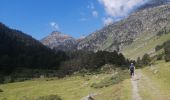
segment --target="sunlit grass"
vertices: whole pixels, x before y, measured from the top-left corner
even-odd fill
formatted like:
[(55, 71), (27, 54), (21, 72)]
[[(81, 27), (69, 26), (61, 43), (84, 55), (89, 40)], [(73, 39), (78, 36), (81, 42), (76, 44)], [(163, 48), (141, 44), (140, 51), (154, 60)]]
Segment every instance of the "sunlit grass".
[(94, 97), (97, 100), (117, 100), (117, 98), (127, 97), (126, 98), (128, 99), (122, 99), (125, 100), (131, 100), (131, 85), (129, 79), (127, 79), (119, 83), (114, 85), (110, 85), (110, 86), (97, 89), (91, 87), (91, 84), (95, 82), (99, 82), (105, 78), (111, 76), (111, 74), (99, 74), (95, 75), (86, 75), (85, 77), (79, 76), (74, 76), (68, 77), (61, 79), (53, 78), (55, 79), (36, 79), (23, 82), (10, 83), (6, 84), (0, 85), (0, 89), (4, 90), (2, 91), (4, 92), (0, 92), (0, 100), (3, 98), (7, 98), (9, 100), (19, 100), (24, 97), (36, 98), (42, 96), (54, 95), (58, 95), (64, 100), (79, 100), (89, 94), (95, 94)]
[[(157, 61), (154, 65), (150, 66), (148, 66), (142, 69), (143, 74), (145, 74), (150, 80), (150, 82), (154, 83), (150, 86), (147, 84), (151, 84), (141, 80), (139, 84), (140, 95), (142, 96), (144, 100), (160, 100), (162, 98), (164, 100), (169, 100), (170, 98), (170, 88), (169, 83), (170, 85), (170, 78), (169, 80), (170, 74), (170, 62), (161, 61)], [(153, 84), (154, 90), (152, 87)]]
[[(158, 45), (160, 45), (164, 43), (165, 41), (170, 40), (170, 33), (168, 34), (162, 35), (161, 37), (157, 36), (152, 36), (152, 34), (149, 34), (151, 35), (144, 33), (146, 34), (142, 34), (139, 38), (139, 39), (133, 42), (133, 43), (123, 50), (123, 54), (127, 57), (133, 59), (137, 59), (137, 57), (141, 57), (146, 53), (151, 54), (155, 53), (155, 47)], [(146, 39), (149, 37), (151, 37), (150, 39)]]

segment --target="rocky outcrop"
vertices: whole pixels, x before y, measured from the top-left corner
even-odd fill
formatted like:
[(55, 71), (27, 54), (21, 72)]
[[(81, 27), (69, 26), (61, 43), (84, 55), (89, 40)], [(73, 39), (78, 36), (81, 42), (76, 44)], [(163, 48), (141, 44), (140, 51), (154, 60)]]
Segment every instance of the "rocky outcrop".
[(73, 38), (74, 37), (72, 37), (68, 35), (60, 33), (62, 32), (55, 31), (53, 32), (48, 36), (41, 40), (42, 43), (47, 46), (51, 48), (52, 49), (61, 50), (65, 51), (70, 50), (75, 50), (79, 41), (81, 41), (81, 39), (78, 40)]
[[(165, 4), (167, 5), (162, 5), (149, 8), (144, 8), (146, 9), (140, 10), (135, 12), (125, 19), (110, 25), (105, 27), (102, 29), (91, 34), (84, 39), (78, 44), (77, 49), (81, 50), (81, 49), (93, 51), (104, 50), (109, 51), (113, 51), (115, 50), (120, 51), (137, 39), (141, 34), (145, 33), (150, 34), (154, 34), (151, 36), (154, 36), (161, 33), (162, 29), (163, 30), (169, 31), (170, 27), (170, 4)], [(153, 37), (148, 37), (148, 39), (151, 38)]]

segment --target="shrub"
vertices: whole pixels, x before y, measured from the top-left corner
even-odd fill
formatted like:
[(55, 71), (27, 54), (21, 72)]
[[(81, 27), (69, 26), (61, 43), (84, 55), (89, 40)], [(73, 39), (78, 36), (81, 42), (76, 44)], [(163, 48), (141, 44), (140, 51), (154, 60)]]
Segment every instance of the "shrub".
[(158, 51), (162, 49), (163, 47), (163, 45), (158, 45), (155, 47), (155, 51)]
[(138, 67), (142, 67), (143, 65), (142, 66), (142, 61), (140, 57), (137, 58), (136, 66)]
[(151, 61), (151, 57), (147, 54), (145, 54), (142, 59), (143, 66), (144, 65), (149, 65)]
[(3, 98), (0, 100), (9, 100), (7, 98)]
[(116, 67), (115, 65), (107, 64), (105, 64), (105, 65), (101, 67), (101, 72), (106, 73), (112, 73)]
[(96, 88), (100, 88), (107, 87), (113, 84), (112, 79), (111, 77), (108, 77), (102, 80), (98, 83), (93, 83), (91, 86), (91, 87)]
[(0, 88), (0, 92), (3, 92), (2, 88), (1, 90)]
[(101, 88), (110, 86), (118, 83), (122, 81), (127, 78), (129, 77), (127, 77), (128, 75), (127, 71), (125, 72), (126, 71), (121, 71), (119, 72), (113, 76), (104, 78), (104, 79), (97, 83), (94, 83), (90, 86), (93, 88)]
[(35, 100), (63, 100), (57, 95), (50, 95), (46, 96), (42, 96)]
[(155, 57), (157, 57), (157, 60), (162, 60), (163, 56), (163, 54), (159, 54)]
[(167, 43), (164, 49), (165, 49), (165, 61), (168, 61), (166, 62), (170, 61), (170, 42), (168, 45)]
[(27, 97), (25, 96), (20, 99), (21, 100), (63, 100), (57, 95), (50, 95), (46, 96), (41, 96), (37, 98), (31, 97)]
[(4, 83), (4, 76), (2, 75), (0, 75), (0, 83)]

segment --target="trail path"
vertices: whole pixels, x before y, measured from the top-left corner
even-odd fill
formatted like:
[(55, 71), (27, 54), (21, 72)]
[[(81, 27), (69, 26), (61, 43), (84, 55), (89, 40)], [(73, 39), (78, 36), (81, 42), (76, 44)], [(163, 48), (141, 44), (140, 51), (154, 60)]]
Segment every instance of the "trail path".
[(135, 75), (135, 76), (132, 80), (131, 78), (132, 90), (133, 93), (132, 94), (133, 100), (142, 100), (142, 99), (139, 94), (138, 91), (138, 81), (141, 76), (139, 75)]
[(143, 73), (142, 72), (140, 69), (137, 69), (135, 73), (135, 75), (134, 79), (131, 80), (132, 88), (132, 94), (133, 100), (147, 100), (145, 99), (150, 100), (170, 100), (170, 97), (169, 99), (168, 95), (166, 95), (164, 91), (160, 89), (159, 85), (156, 83), (146, 75)]

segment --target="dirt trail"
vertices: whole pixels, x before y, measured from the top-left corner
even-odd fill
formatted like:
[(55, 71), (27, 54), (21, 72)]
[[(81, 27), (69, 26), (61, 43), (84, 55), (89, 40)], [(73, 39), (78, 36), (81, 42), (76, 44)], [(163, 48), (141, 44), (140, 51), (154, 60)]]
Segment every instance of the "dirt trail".
[(131, 79), (132, 89), (133, 94), (132, 92), (132, 94), (133, 100), (142, 100), (142, 99), (139, 94), (138, 91), (138, 81), (141, 76), (137, 74), (136, 73), (133, 79)]

